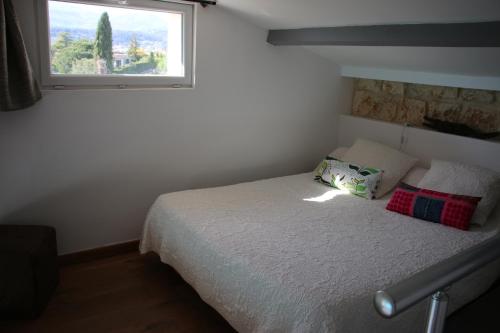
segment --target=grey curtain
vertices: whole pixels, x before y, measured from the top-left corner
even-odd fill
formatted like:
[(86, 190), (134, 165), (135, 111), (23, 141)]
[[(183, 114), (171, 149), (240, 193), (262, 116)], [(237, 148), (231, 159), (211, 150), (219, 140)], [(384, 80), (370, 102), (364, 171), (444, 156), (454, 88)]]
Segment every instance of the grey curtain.
[(0, 111), (11, 111), (26, 108), (32, 105), (42, 98), (39, 86), (35, 79), (22, 36), (19, 23), (16, 16), (11, 0), (0, 0)]

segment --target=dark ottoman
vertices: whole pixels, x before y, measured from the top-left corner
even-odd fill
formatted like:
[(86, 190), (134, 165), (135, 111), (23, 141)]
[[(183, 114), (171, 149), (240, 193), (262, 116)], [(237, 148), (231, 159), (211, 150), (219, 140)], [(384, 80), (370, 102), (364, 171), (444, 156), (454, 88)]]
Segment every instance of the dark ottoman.
[(54, 228), (43, 226), (0, 225), (0, 319), (10, 319), (35, 318), (42, 312), (59, 281), (57, 254), (56, 233)]

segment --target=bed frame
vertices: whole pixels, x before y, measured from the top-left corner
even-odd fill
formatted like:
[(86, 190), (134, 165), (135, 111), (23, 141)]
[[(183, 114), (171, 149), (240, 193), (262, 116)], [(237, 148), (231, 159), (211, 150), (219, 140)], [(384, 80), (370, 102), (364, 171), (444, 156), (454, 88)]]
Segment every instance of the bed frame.
[[(496, 171), (500, 172), (500, 141), (488, 141), (447, 134), (419, 128), (415, 128), (341, 114), (339, 121), (339, 133), (338, 142), (339, 146), (350, 147), (358, 137), (373, 140), (394, 147), (419, 158), (422, 166), (429, 166), (433, 157), (481, 166)], [(452, 257), (388, 288), (377, 292), (374, 297), (374, 305), (379, 314), (387, 318), (391, 318), (403, 312), (427, 297), (431, 297), (426, 329), (425, 333), (439, 333), (443, 331), (447, 312), (448, 298), (446, 291), (454, 283), (473, 273), (489, 263), (500, 258), (500, 234), (485, 242)]]

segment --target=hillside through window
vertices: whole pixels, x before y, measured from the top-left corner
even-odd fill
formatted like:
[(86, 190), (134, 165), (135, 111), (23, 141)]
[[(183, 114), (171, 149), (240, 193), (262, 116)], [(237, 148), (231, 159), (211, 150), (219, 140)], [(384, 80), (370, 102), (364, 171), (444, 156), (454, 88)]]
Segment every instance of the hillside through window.
[(50, 84), (110, 84), (125, 85), (130, 84), (153, 85), (163, 82), (167, 84), (191, 84), (192, 28), (192, 6), (188, 5), (140, 0), (116, 1), (87, 1), (83, 3), (60, 0), (46, 0), (47, 21), (46, 28), (48, 34), (46, 80)]

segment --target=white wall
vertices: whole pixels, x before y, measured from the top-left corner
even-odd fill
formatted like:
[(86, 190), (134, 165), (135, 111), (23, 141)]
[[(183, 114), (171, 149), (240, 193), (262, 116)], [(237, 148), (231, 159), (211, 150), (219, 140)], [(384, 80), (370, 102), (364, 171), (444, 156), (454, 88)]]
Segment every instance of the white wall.
[[(60, 253), (66, 253), (138, 238), (146, 212), (157, 195), (172, 191), (225, 184), (308, 171), (336, 145), (337, 89), (340, 83), (339, 69), (334, 64), (300, 48), (278, 48), (266, 44), (266, 31), (242, 20), (220, 8), (211, 7), (198, 11), (197, 86), (191, 90), (72, 91), (46, 91), (41, 103), (28, 110), (0, 114), (0, 222), (6, 223), (48, 224), (57, 227)], [(15, 0), (32, 56), (36, 59), (35, 29), (32, 0)]]

